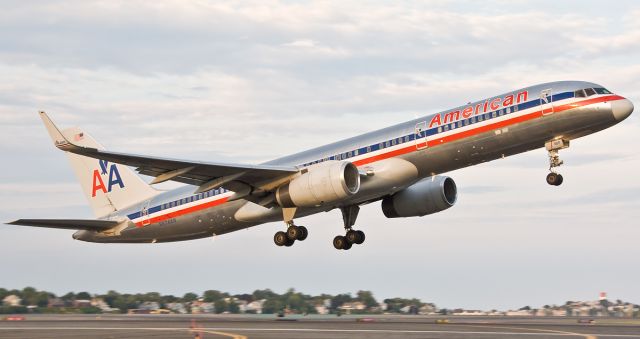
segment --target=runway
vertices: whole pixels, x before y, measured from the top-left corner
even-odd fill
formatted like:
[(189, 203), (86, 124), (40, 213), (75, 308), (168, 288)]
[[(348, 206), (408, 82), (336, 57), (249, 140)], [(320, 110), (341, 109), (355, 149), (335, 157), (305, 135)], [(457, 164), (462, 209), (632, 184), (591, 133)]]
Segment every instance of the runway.
[[(578, 318), (508, 317), (451, 317), (383, 315), (377, 316), (289, 316), (281, 319), (271, 315), (62, 315), (26, 315), (25, 321), (0, 321), (0, 338), (190, 338), (233, 338), (237, 339), (254, 338), (448, 338), (457, 339), (480, 338), (584, 338), (588, 339), (625, 338), (640, 338), (640, 319), (595, 319), (595, 324), (578, 324)], [(449, 323), (437, 324), (436, 319), (447, 319)]]

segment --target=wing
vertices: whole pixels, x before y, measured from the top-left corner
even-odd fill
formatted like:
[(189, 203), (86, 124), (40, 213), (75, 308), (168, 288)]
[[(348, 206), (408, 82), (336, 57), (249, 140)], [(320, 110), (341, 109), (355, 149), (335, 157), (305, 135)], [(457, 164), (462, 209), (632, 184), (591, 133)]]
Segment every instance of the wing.
[(40, 227), (76, 230), (86, 230), (100, 232), (110, 229), (118, 225), (118, 221), (87, 219), (20, 219), (6, 224), (14, 225)]
[(67, 139), (44, 112), (39, 113), (57, 148), (73, 153), (89, 157), (135, 167), (139, 173), (155, 177), (151, 184), (158, 183), (169, 180), (200, 186), (196, 192), (200, 192), (223, 186), (228, 189), (238, 192), (248, 188), (253, 191), (262, 185), (288, 177), (298, 172), (298, 168), (290, 166), (249, 165), (194, 161), (121, 153), (79, 146)]

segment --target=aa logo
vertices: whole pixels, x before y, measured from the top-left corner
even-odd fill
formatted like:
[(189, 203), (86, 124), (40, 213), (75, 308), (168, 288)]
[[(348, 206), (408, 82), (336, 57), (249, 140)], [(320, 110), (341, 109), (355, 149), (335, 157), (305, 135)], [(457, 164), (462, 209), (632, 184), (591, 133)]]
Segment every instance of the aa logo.
[[(103, 160), (99, 160), (100, 171), (97, 169), (93, 171), (92, 197), (95, 197), (97, 191), (101, 191), (104, 193), (111, 192), (113, 187), (117, 184), (120, 188), (124, 188), (124, 184), (119, 173), (118, 169), (114, 163), (109, 166), (108, 161)], [(103, 180), (103, 176), (106, 176), (108, 173), (108, 185), (105, 185), (105, 181)]]

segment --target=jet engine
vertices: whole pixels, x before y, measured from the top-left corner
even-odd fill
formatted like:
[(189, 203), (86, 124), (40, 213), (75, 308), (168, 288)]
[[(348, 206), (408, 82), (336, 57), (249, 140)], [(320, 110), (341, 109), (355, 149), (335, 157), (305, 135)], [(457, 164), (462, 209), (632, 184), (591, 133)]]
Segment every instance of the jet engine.
[(384, 215), (388, 218), (407, 217), (422, 216), (442, 211), (449, 208), (454, 205), (457, 199), (457, 188), (454, 180), (446, 176), (437, 176), (424, 179), (390, 196), (385, 197), (382, 202), (382, 208)]
[(357, 193), (360, 187), (360, 176), (357, 167), (350, 162), (346, 161), (340, 162), (331, 162), (323, 163), (307, 168), (305, 172), (288, 183), (277, 188), (276, 197), (278, 204), (282, 207), (312, 207), (338, 201)]

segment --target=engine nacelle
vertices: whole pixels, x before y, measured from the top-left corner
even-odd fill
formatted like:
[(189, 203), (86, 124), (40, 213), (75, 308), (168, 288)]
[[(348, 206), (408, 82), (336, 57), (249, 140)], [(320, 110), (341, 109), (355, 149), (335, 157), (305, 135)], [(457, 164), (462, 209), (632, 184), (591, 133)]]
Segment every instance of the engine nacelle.
[(276, 197), (278, 204), (282, 207), (312, 207), (338, 201), (357, 193), (360, 187), (360, 176), (357, 167), (350, 162), (346, 161), (320, 164), (309, 168), (307, 172), (294, 179), (288, 183), (279, 187), (276, 192)]
[(383, 199), (382, 204), (382, 209), (384, 214), (387, 218), (408, 217), (422, 216), (442, 211), (449, 208), (454, 205), (457, 199), (457, 188), (454, 180), (449, 177), (443, 176), (437, 176), (428, 178), (422, 180), (405, 189)]

